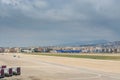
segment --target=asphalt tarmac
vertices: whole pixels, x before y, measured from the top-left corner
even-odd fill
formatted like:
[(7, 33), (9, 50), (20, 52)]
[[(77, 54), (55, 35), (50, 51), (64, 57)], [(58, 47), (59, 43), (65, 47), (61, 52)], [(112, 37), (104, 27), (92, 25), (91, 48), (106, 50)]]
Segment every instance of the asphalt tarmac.
[[(47, 56), (28, 55), (24, 54), (13, 54), (3, 53), (5, 54), (0, 54), (0, 65), (7, 65), (9, 67), (17, 67), (15, 66), (21, 67), (21, 75), (19, 76), (17, 76), (7, 77), (0, 80), (120, 80), (120, 61), (104, 61), (94, 60), (85, 59), (67, 58), (63, 57)], [(103, 66), (103, 69), (99, 68), (99, 67)], [(94, 62), (94, 65), (90, 65), (93, 64)], [(104, 64), (107, 63), (108, 62), (108, 64)]]

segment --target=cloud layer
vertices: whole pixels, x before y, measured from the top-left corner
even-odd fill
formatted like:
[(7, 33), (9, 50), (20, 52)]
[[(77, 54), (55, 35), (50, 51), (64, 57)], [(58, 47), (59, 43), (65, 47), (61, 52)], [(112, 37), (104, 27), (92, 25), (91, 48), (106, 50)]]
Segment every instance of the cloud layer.
[(119, 28), (120, 22), (120, 12), (119, 7), (120, 1), (112, 0), (0, 0), (0, 40), (1, 38), (0, 46), (7, 46), (9, 41), (12, 45), (16, 46), (20, 46), (43, 45), (50, 45), (59, 44), (61, 43), (77, 41), (102, 39), (109, 40), (120, 40), (119, 36), (120, 32), (120, 26)]

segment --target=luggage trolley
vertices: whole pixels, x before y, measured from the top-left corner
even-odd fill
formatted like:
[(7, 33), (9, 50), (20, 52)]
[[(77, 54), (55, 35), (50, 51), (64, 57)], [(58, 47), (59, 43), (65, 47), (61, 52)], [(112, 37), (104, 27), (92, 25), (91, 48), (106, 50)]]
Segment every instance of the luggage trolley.
[(4, 70), (4, 75), (7, 77), (9, 77), (13, 75), (13, 73), (12, 68), (3, 68)]
[(19, 67), (14, 67), (13, 69), (12, 67), (13, 75), (20, 75), (21, 73), (21, 68)]
[(4, 69), (0, 68), (0, 78), (4, 78), (5, 77), (4, 73)]

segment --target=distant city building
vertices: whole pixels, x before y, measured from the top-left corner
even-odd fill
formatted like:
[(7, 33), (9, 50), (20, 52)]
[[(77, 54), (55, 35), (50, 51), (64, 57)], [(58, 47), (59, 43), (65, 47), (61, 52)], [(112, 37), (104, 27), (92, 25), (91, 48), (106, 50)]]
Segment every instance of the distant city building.
[(110, 42), (106, 44), (92, 45), (78, 46), (73, 47), (71, 46), (62, 47), (58, 46), (54, 46), (42, 47), (22, 47), (18, 48), (20, 47), (6, 48), (0, 47), (0, 53), (34, 53), (32, 52), (37, 53), (120, 53), (120, 41), (116, 41), (114, 42)]
[(4, 52), (4, 48), (1, 47), (0, 49), (0, 53), (3, 53)]

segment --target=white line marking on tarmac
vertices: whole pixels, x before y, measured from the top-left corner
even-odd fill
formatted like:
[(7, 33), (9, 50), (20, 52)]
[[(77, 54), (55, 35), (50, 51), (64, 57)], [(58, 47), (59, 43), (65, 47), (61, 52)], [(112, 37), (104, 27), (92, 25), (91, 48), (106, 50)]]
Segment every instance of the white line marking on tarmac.
[(70, 80), (77, 80), (75, 79), (80, 80), (81, 80), (85, 79), (83, 80), (88, 79), (98, 78), (102, 78), (100, 77), (103, 75), (99, 74), (97, 76), (93, 77), (81, 78), (67, 78)]

